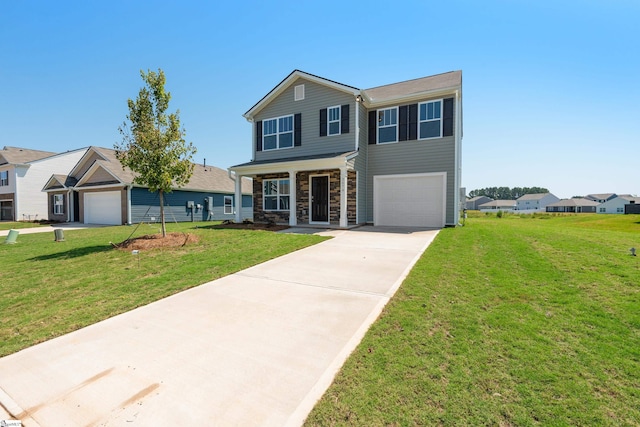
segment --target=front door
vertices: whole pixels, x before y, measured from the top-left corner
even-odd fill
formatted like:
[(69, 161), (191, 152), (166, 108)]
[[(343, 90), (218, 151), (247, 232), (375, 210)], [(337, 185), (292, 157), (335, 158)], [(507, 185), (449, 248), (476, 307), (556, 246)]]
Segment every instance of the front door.
[(329, 176), (311, 176), (311, 222), (322, 222), (324, 223), (329, 222)]

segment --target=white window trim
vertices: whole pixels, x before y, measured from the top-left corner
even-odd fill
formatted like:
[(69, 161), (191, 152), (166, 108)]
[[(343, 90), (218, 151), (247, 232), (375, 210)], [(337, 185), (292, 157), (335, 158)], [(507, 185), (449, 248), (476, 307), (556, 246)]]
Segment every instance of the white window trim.
[[(289, 149), (294, 148), (295, 144), (295, 120), (294, 115), (286, 115), (282, 116), (264, 119), (262, 122), (262, 151), (271, 151), (285, 149)], [(289, 132), (280, 132), (279, 127), (279, 123), (280, 119), (291, 117), (292, 126), (292, 130)], [(292, 145), (288, 147), (280, 147), (280, 135), (283, 133), (291, 133), (292, 137)], [(272, 120), (276, 121), (277, 132), (274, 134), (265, 135), (265, 126), (267, 122)], [(271, 136), (276, 135), (276, 148), (265, 148), (265, 136)]]
[[(418, 104), (418, 140), (438, 139), (443, 137), (443, 122), (444, 104), (443, 99), (435, 99), (433, 100), (425, 101)], [(420, 109), (421, 105), (424, 105), (435, 102), (440, 102), (440, 119), (421, 120), (420, 119)], [(440, 122), (439, 136), (420, 138), (420, 124), (428, 122), (435, 121), (439, 120)]]
[[(276, 211), (285, 212), (291, 209), (280, 209), (280, 197), (285, 196), (289, 197), (289, 203), (291, 203), (291, 193), (280, 193), (280, 181), (289, 181), (289, 186), (291, 191), (291, 178), (274, 178), (272, 179), (266, 179), (262, 181), (263, 202), (262, 205), (263, 211)], [(267, 196), (265, 193), (265, 182), (276, 181), (277, 183), (277, 194), (273, 195), (273, 194)], [(278, 209), (266, 209), (265, 204), (266, 197), (272, 197), (275, 196), (276, 198)]]
[[(63, 215), (65, 214), (64, 209), (64, 195), (62, 194), (54, 194), (53, 209), (53, 213), (56, 215)], [(58, 198), (60, 198), (60, 202), (58, 204)], [(61, 208), (59, 213), (57, 208)]]
[[(327, 136), (333, 136), (340, 135), (341, 133), (341, 128), (342, 110), (341, 106), (333, 106), (327, 108)], [(336, 120), (330, 120), (330, 110), (332, 110), (333, 109), (337, 109), (338, 111), (338, 119)], [(331, 124), (337, 122), (338, 124), (338, 132), (336, 133), (332, 133), (330, 132)]]
[[(233, 201), (234, 197), (229, 195), (225, 195), (224, 197), (223, 204), (223, 211), (225, 215), (230, 215), (234, 213), (233, 205)], [(230, 201), (229, 205), (226, 201)]]
[(302, 84), (294, 87), (294, 101), (298, 101), (306, 99), (305, 98), (305, 86), (306, 85)]
[[(379, 109), (376, 111), (378, 119), (376, 129), (376, 144), (384, 145), (389, 144), (397, 143), (399, 138), (398, 133), (399, 133), (398, 116), (398, 106), (394, 106), (396, 107), (391, 107)], [(391, 110), (396, 109), (396, 123), (393, 125), (384, 126), (380, 126), (380, 112)], [(386, 128), (390, 127), (394, 125), (396, 129), (395, 134), (395, 138), (393, 141), (383, 142), (379, 142), (380, 128)]]

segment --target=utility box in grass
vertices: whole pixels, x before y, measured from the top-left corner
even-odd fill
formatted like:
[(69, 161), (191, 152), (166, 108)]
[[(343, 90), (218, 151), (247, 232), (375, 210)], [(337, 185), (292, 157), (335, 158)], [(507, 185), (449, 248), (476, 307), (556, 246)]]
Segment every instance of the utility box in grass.
[(5, 244), (12, 244), (16, 243), (17, 238), (19, 233), (17, 230), (11, 229), (8, 234), (5, 240)]

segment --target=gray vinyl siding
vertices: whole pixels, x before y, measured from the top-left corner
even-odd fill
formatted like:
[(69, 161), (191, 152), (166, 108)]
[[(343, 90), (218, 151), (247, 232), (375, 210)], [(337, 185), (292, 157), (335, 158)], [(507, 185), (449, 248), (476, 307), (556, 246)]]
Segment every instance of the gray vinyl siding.
[(424, 173), (446, 172), (446, 224), (453, 224), (457, 223), (456, 210), (454, 206), (455, 188), (454, 178), (455, 170), (455, 141), (453, 136), (434, 140), (416, 140), (380, 145), (370, 145), (368, 153), (367, 196), (367, 222), (373, 222), (373, 177), (377, 175), (386, 175)]
[[(252, 136), (252, 146), (256, 161), (282, 159), (302, 156), (353, 151), (355, 147), (355, 97), (351, 94), (334, 89), (300, 78), (292, 84), (254, 117)], [(297, 114), (301, 112), (301, 146), (283, 149), (256, 152), (255, 127), (259, 121), (289, 115)], [(319, 118), (320, 109), (350, 104), (349, 133), (344, 134), (320, 137)], [(294, 101), (294, 87), (301, 84), (305, 84), (305, 100)]]
[(358, 103), (356, 108), (359, 108), (359, 118), (360, 132), (358, 144), (358, 155), (355, 159), (355, 164), (354, 168), (357, 172), (358, 178), (358, 186), (357, 190), (358, 198), (358, 219), (361, 224), (367, 221), (367, 163), (368, 147), (367, 143), (368, 139), (368, 119), (367, 110), (365, 107)]
[[(456, 195), (459, 190), (455, 188), (456, 164), (455, 160), (456, 130), (454, 125), (454, 135), (446, 137), (422, 140), (413, 140), (384, 144), (368, 145), (366, 188), (366, 222), (373, 222), (373, 177), (377, 175), (389, 175), (446, 172), (446, 211), (445, 224), (454, 225), (458, 223), (458, 210), (455, 204)], [(404, 104), (392, 104), (378, 108), (387, 108)], [(454, 124), (456, 121), (456, 106), (454, 100)], [(453, 95), (447, 95), (435, 99), (444, 99)], [(368, 119), (365, 133), (368, 133)], [(430, 101), (425, 99), (416, 102)]]
[[(187, 201), (193, 201), (195, 205), (200, 204), (203, 208), (193, 211), (193, 220), (197, 221), (235, 219), (234, 214), (224, 214), (224, 195), (233, 196), (233, 194), (180, 191), (174, 191), (164, 195), (165, 207), (165, 222), (180, 222), (191, 221), (191, 210), (186, 208)], [(160, 221), (159, 193), (152, 193), (144, 188), (135, 187), (131, 191), (131, 219), (133, 223)], [(253, 219), (252, 195), (242, 195), (242, 210), (241, 215), (242, 219)], [(208, 197), (213, 197), (213, 212), (210, 216), (204, 200)]]

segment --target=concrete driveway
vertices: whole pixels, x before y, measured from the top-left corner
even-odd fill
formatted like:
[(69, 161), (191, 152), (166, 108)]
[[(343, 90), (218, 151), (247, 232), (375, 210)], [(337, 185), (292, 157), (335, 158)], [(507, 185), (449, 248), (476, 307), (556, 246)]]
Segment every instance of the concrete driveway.
[(422, 253), (437, 234), (437, 230), (393, 229), (363, 227), (358, 229), (322, 232), (335, 238), (317, 245), (295, 252), (214, 281), (0, 359), (0, 419), (19, 418), (25, 426), (176, 426), (180, 425), (217, 426), (296, 426), (301, 424), (332, 381), (337, 371), (361, 339)]

